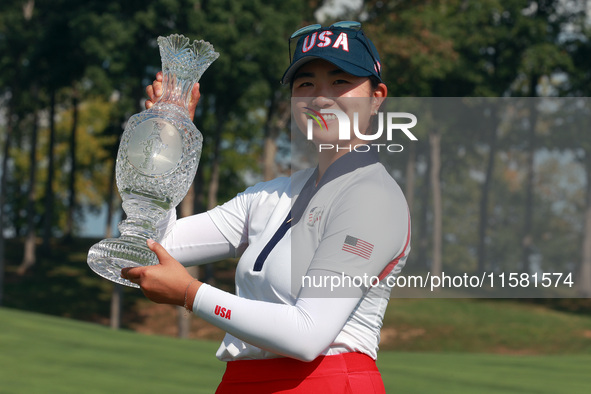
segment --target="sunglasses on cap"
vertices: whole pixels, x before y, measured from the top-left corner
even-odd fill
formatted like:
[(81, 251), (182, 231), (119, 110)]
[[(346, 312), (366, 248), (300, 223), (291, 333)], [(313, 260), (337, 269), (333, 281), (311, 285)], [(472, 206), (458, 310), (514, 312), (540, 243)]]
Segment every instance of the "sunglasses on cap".
[(293, 59), (292, 58), (291, 43), (294, 39), (316, 32), (323, 30), (323, 31), (330, 30), (348, 30), (352, 31), (351, 38), (357, 38), (360, 33), (364, 40), (359, 40), (367, 50), (373, 61), (378, 75), (381, 79), (381, 66), (374, 55), (374, 54), (361, 27), (361, 23), (356, 21), (340, 21), (331, 25), (327, 28), (323, 28), (321, 24), (313, 24), (301, 28), (292, 33), (288, 41), (289, 43), (289, 59), (291, 64)]

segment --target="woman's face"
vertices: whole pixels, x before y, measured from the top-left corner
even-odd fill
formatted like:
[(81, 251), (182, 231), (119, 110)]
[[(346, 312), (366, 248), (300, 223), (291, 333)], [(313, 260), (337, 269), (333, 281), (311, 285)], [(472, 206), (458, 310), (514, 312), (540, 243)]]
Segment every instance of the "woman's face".
[[(368, 77), (359, 77), (347, 73), (331, 63), (321, 59), (317, 59), (309, 62), (302, 66), (294, 75), (292, 90), (293, 115), (300, 130), (306, 134), (308, 126), (308, 120), (314, 117), (313, 126), (313, 140), (316, 144), (327, 143), (343, 145), (341, 143), (351, 144), (356, 138), (352, 130), (354, 121), (354, 113), (358, 114), (358, 129), (361, 133), (365, 133), (370, 123), (370, 118), (373, 112), (378, 109), (387, 92), (386, 85), (379, 84), (377, 89), (373, 88)], [(322, 114), (323, 121), (317, 122), (321, 109), (342, 111), (349, 116), (351, 128), (351, 141), (339, 141), (339, 134), (337, 117), (332, 114)]]

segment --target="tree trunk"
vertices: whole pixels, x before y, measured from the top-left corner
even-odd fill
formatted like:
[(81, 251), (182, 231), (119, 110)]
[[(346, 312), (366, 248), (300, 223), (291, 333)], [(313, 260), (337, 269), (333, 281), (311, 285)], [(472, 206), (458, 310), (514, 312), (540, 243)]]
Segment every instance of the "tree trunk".
[[(194, 205), (194, 212), (199, 213), (205, 211), (207, 206), (204, 185), (203, 171), (199, 170), (198, 169), (194, 183), (195, 192)], [(211, 285), (215, 285), (214, 268), (214, 263), (210, 263), (200, 266), (201, 269), (202, 281)]]
[[(114, 284), (112, 290), (110, 309), (110, 327), (115, 330), (121, 328), (123, 297), (124, 297), (123, 286), (118, 284)], [(115, 169), (116, 171), (116, 158), (113, 158), (113, 165), (110, 177), (108, 194), (107, 199), (107, 212), (105, 232), (105, 238), (112, 238), (114, 233), (113, 228), (113, 216), (115, 200), (116, 178)]]
[(277, 109), (278, 91), (272, 89), (271, 93), (270, 102), (264, 129), (264, 140), (263, 163), (263, 170), (264, 180), (267, 181), (275, 178), (276, 174), (275, 158), (277, 151), (277, 145), (276, 141), (278, 136), (278, 131), (273, 125), (275, 114)]
[[(183, 338), (188, 338), (190, 333), (192, 317), (191, 313), (187, 313), (184, 307), (178, 307), (178, 337)], [(196, 195), (195, 190), (195, 180), (191, 186), (187, 194), (181, 203), (179, 209), (180, 213), (180, 217), (187, 217), (194, 214), (195, 200)], [(193, 266), (186, 269), (194, 278), (198, 278), (199, 274), (199, 266)]]
[(194, 210), (196, 193), (195, 192), (195, 181), (193, 181), (186, 195), (180, 204), (179, 209), (180, 217), (187, 217), (192, 215), (196, 212)]
[[(112, 288), (110, 310), (110, 325), (112, 329), (117, 330), (121, 327), (121, 325), (123, 310), (124, 286), (114, 283)], [(112, 226), (108, 224), (106, 232), (106, 237), (108, 238), (112, 237)], [(107, 223), (112, 223), (112, 214), (109, 212)], [(124, 217), (125, 213), (122, 209), (121, 214), (121, 221)], [(114, 180), (111, 184), (112, 188), (113, 186)], [(114, 163), (114, 169), (116, 164)]]
[(119, 329), (121, 325), (122, 308), (123, 298), (123, 286), (114, 282), (113, 286), (111, 299), (110, 312), (110, 327), (115, 330)]
[(585, 211), (584, 218), (584, 228), (582, 248), (582, 259), (579, 270), (578, 280), (575, 279), (577, 296), (583, 298), (591, 297), (591, 154), (587, 153), (584, 164), (586, 175)]
[(23, 12), (23, 16), (26, 21), (30, 21), (33, 15), (34, 10), (35, 2), (34, 0), (27, 0), (25, 4), (22, 7)]
[(209, 184), (208, 193), (207, 209), (213, 209), (217, 204), (217, 195), (219, 187), (220, 166), (219, 161), (221, 141), (221, 137), (224, 124), (219, 115), (218, 117), (218, 131), (215, 135), (214, 144), (214, 152), (212, 160), (210, 164), (211, 168), (211, 176)]
[(0, 175), (0, 306), (3, 306), (4, 283), (5, 261), (4, 255), (5, 248), (4, 227), (5, 229), (4, 220), (4, 213), (5, 193), (7, 181), (7, 176), (10, 148), (13, 131), (12, 122), (12, 105), (10, 105), (8, 111), (6, 125), (6, 135), (4, 141), (2, 164), (2, 171)]
[(113, 168), (111, 172), (109, 183), (109, 187), (107, 199), (107, 212), (105, 234), (106, 238), (112, 238), (114, 233), (113, 228), (113, 213), (114, 213), (116, 181), (116, 161), (114, 158), (113, 163)]
[(414, 200), (415, 177), (416, 171), (416, 144), (410, 144), (409, 151), (409, 155), (407, 161), (406, 169), (405, 190), (405, 194), (409, 210), (412, 217), (412, 212)]
[(72, 125), (70, 137), (70, 164), (71, 164), (69, 180), (69, 194), (67, 218), (65, 236), (66, 240), (73, 238), (74, 219), (76, 207), (76, 195), (75, 184), (77, 165), (76, 155), (77, 143), (76, 132), (78, 124), (78, 115), (79, 99), (77, 90), (74, 89), (72, 98), (73, 102), (73, 110)]
[[(530, 98), (530, 109), (528, 137), (527, 136), (528, 143), (526, 155), (525, 201), (524, 211), (524, 218), (522, 242), (522, 262), (521, 271), (528, 274), (531, 270), (530, 263), (530, 257), (533, 246), (532, 224), (533, 220), (534, 189), (534, 178), (535, 174), (534, 161), (536, 146), (536, 135), (537, 113), (534, 100)], [(531, 89), (535, 92), (535, 81), (538, 79), (534, 77), (532, 80), (532, 85)]]
[(484, 182), (482, 186), (481, 193), (479, 214), (478, 237), (477, 262), (477, 272), (482, 273), (486, 271), (486, 240), (488, 224), (489, 197), (494, 171), (494, 167), (497, 148), (497, 139), (498, 133), (497, 129), (498, 121), (496, 120), (497, 112), (496, 110), (492, 112), (492, 118), (488, 124), (490, 125), (489, 136), (489, 156), (488, 156)]
[[(23, 260), (17, 271), (18, 275), (24, 275), (28, 269), (34, 265), (36, 261), (36, 242), (35, 209), (36, 187), (36, 174), (37, 164), (36, 155), (38, 135), (38, 114), (35, 109), (33, 117), (33, 125), (31, 135), (29, 179), (29, 187), (27, 195), (27, 234), (25, 240)], [(37, 96), (37, 89), (34, 89), (34, 96)]]
[(432, 276), (440, 276), (442, 272), (442, 201), (441, 194), (440, 171), (441, 167), (440, 154), (440, 141), (441, 137), (436, 130), (429, 135), (431, 158), (431, 186), (433, 194), (433, 253), (431, 271)]
[(53, 187), (55, 160), (54, 150), (55, 142), (55, 107), (56, 93), (53, 89), (50, 94), (50, 115), (49, 113), (50, 128), (48, 152), (48, 172), (45, 190), (45, 203), (44, 222), (43, 245), (43, 249), (44, 253), (51, 253), (51, 243), (54, 200), (54, 191)]
[[(212, 169), (210, 183), (209, 181), (208, 198), (208, 209), (214, 208), (217, 204), (217, 194), (219, 187), (219, 176), (220, 168), (219, 161), (217, 153), (214, 155), (214, 159), (211, 164)], [(219, 148), (216, 144), (216, 152)]]
[(424, 189), (421, 193), (421, 209), (417, 225), (417, 231), (419, 236), (417, 242), (418, 246), (417, 261), (420, 268), (429, 268), (427, 253), (428, 253), (429, 239), (428, 219), (429, 207), (429, 197), (431, 193), (431, 175), (432, 161), (430, 152), (427, 152), (426, 156), (427, 160), (427, 166), (425, 174)]
[(263, 164), (263, 170), (264, 180), (267, 181), (276, 178), (276, 169), (275, 158), (277, 151), (277, 142), (276, 144), (277, 135), (270, 134), (265, 136), (264, 143), (264, 150), (263, 157), (264, 155)]

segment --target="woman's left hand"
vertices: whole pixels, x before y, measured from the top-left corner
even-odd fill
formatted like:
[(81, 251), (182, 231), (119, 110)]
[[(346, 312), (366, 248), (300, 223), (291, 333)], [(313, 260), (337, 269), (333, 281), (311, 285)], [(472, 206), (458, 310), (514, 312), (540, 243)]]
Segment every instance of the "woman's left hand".
[[(121, 273), (121, 277), (139, 285), (145, 296), (153, 302), (184, 306), (186, 301), (191, 306), (197, 290), (200, 286), (201, 282), (195, 280), (184, 267), (167, 252), (162, 245), (152, 240), (148, 240), (147, 244), (152, 251), (156, 253), (160, 263), (152, 266), (122, 268)], [(189, 286), (193, 282), (197, 283), (191, 287), (191, 295), (186, 293)]]
[[(152, 107), (156, 103), (163, 93), (162, 85), (163, 81), (163, 74), (160, 70), (156, 75), (156, 77), (152, 84), (146, 87), (146, 91), (148, 98), (145, 103), (145, 108), (148, 109)], [(199, 83), (195, 83), (192, 89), (190, 99), (188, 106), (188, 111), (190, 120), (193, 121), (197, 104), (198, 104), (200, 98)]]

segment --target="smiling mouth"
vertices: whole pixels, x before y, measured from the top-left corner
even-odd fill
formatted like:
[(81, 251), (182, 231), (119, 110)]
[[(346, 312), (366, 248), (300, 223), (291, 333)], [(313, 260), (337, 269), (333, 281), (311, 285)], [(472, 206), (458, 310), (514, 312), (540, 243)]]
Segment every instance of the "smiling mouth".
[(320, 113), (320, 112), (308, 107), (304, 107), (304, 109), (306, 109), (312, 112), (313, 113), (305, 112), (304, 111), (304, 115), (306, 115), (316, 120), (317, 124), (320, 121), (326, 125), (327, 121), (331, 121), (336, 120), (339, 118), (333, 113)]
[(323, 117), (326, 121), (335, 120), (337, 119), (337, 116), (334, 114), (322, 114)]

